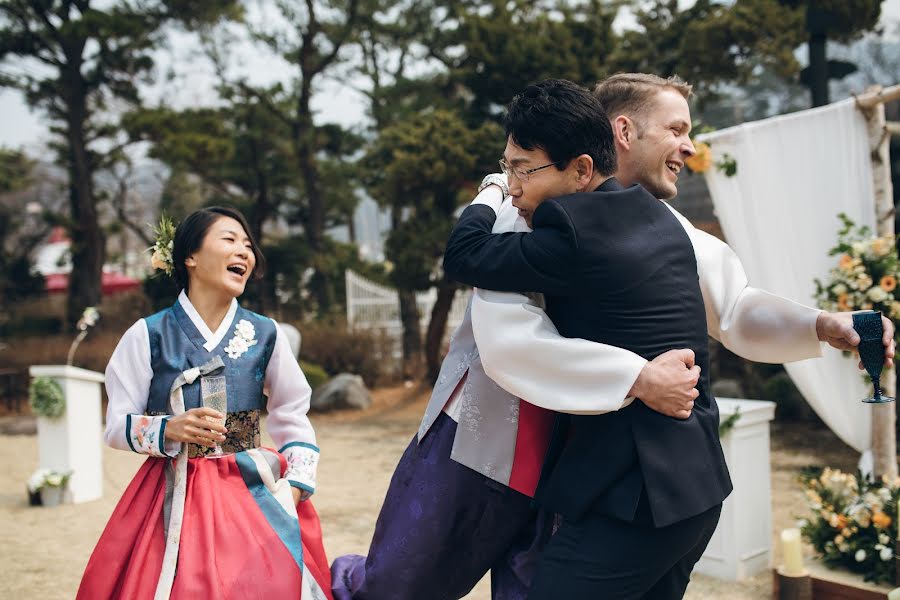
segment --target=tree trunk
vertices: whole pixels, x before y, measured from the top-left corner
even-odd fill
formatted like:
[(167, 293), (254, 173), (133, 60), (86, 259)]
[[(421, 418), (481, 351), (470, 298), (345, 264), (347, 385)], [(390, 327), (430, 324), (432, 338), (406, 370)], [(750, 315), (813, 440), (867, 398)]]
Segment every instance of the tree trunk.
[[(258, 245), (262, 246), (264, 234), (264, 225), (271, 215), (273, 208), (270, 197), (268, 181), (263, 166), (258, 146), (251, 136), (249, 144), (251, 157), (253, 161), (257, 187), (257, 194), (251, 211), (249, 224), (251, 229), (250, 234)], [(270, 315), (276, 315), (278, 309), (276, 295), (276, 282), (273, 272), (271, 276), (267, 276), (260, 282), (259, 291), (259, 312)], [(254, 124), (251, 118), (248, 122), (248, 129), (253, 130)]]
[(105, 259), (105, 237), (99, 223), (93, 186), (93, 168), (87, 147), (85, 135), (85, 125), (87, 118), (87, 102), (85, 85), (80, 72), (80, 62), (67, 67), (61, 74), (66, 96), (66, 121), (68, 177), (71, 222), (70, 227), (72, 269), (70, 273), (66, 315), (69, 326), (73, 327), (86, 307), (99, 305), (102, 294), (102, 270)]
[(398, 290), (400, 310), (400, 316), (403, 329), (401, 338), (402, 342), (402, 376), (404, 380), (415, 379), (421, 375), (422, 353), (422, 341), (420, 321), (421, 316), (418, 309), (415, 292), (410, 290)]
[(426, 334), (425, 347), (426, 365), (427, 371), (426, 375), (428, 382), (433, 384), (438, 377), (442, 360), (441, 350), (450, 310), (458, 285), (447, 281), (442, 281), (438, 286), (437, 298), (434, 305)]
[(823, 106), (829, 104), (828, 73), (828, 63), (826, 53), (827, 37), (823, 34), (811, 34), (808, 44), (809, 52), (809, 85), (813, 107)]
[[(316, 300), (318, 311), (327, 312), (334, 304), (334, 288), (321, 267), (322, 255), (324, 251), (325, 211), (324, 199), (321, 193), (321, 179), (316, 156), (314, 125), (309, 105), (312, 92), (308, 82), (305, 78), (301, 85), (301, 92), (298, 99), (296, 119), (293, 126), (293, 142), (299, 170), (302, 177), (307, 204), (307, 218), (304, 228), (313, 257), (312, 266), (315, 272), (309, 283), (309, 291)], [(304, 67), (301, 72), (308, 72)]]

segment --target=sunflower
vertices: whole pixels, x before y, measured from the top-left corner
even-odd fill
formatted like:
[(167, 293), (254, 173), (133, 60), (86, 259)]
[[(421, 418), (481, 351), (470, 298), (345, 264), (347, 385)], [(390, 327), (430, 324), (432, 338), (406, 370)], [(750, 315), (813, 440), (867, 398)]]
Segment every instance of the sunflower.
[(896, 288), (897, 284), (897, 280), (895, 276), (891, 275), (886, 275), (881, 278), (879, 283), (880, 287), (886, 292), (892, 292)]

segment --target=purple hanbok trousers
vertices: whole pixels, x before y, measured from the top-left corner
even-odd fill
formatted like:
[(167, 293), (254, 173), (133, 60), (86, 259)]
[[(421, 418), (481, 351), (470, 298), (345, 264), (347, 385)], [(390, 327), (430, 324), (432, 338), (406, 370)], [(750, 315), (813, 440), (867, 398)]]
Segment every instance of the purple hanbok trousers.
[(466, 595), (490, 569), (492, 576), (492, 596), (494, 600), (524, 600), (542, 547), (549, 537), (552, 520), (532, 507), (532, 499), (452, 460), (450, 456), (457, 424), (443, 412), (420, 444), (414, 436), (396, 468), (377, 521), (368, 556), (348, 555), (337, 558), (332, 565), (334, 600), (456, 600)]

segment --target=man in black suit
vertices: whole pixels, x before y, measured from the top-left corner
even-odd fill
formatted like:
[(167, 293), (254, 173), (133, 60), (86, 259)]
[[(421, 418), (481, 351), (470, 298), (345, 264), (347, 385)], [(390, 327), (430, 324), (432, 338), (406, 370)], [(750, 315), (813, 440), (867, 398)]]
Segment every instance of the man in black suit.
[(565, 518), (562, 526), (547, 547), (530, 598), (644, 598), (661, 599), (682, 597), (692, 569), (714, 532), (724, 498), (732, 491), (718, 436), (718, 412), (709, 387), (706, 320), (693, 247), (681, 223), (665, 205), (637, 184), (625, 189), (611, 175), (617, 169), (612, 127), (597, 99), (586, 90), (568, 81), (550, 80), (529, 87), (511, 102), (506, 119), (507, 141), (503, 168), (529, 190), (513, 201), (535, 232), (491, 235), (496, 208), (477, 204), (467, 208), (451, 235), (443, 261), (447, 276), (475, 286), (504, 291), (537, 291), (546, 294), (547, 311), (560, 333), (626, 348), (649, 360), (672, 348), (691, 348), (702, 371), (694, 411), (682, 421), (655, 413), (639, 401), (618, 412), (599, 416), (559, 415), (535, 500)]

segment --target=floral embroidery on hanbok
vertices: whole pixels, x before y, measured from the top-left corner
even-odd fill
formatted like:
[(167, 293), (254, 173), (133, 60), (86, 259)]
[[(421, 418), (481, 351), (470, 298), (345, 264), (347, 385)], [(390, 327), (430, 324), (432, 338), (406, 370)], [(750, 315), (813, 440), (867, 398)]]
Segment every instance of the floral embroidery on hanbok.
[(257, 344), (255, 337), (255, 329), (252, 323), (247, 320), (240, 320), (235, 327), (235, 333), (224, 350), (232, 360), (236, 360), (253, 346)]
[(164, 433), (166, 416), (131, 415), (126, 424), (128, 430), (126, 434), (131, 448), (134, 452), (159, 457), (168, 456), (160, 446)]

